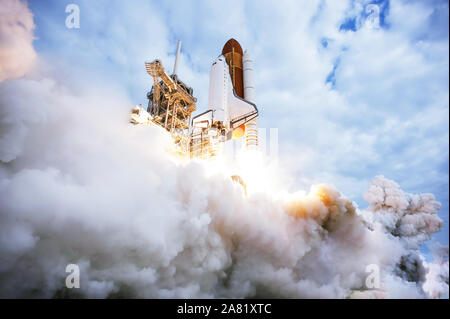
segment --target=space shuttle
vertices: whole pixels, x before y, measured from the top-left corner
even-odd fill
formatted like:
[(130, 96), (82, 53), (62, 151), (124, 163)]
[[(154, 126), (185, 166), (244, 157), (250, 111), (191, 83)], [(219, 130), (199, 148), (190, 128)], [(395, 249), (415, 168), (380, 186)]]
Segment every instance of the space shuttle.
[(131, 109), (130, 122), (135, 125), (151, 125), (156, 124), (171, 133), (179, 154), (183, 156), (187, 155), (193, 158), (201, 158), (205, 159), (214, 157), (222, 152), (224, 142), (245, 137), (245, 149), (256, 149), (258, 141), (256, 119), (258, 115), (258, 110), (254, 102), (253, 61), (247, 50), (244, 54), (239, 43), (234, 39), (230, 39), (223, 47), (222, 52), (212, 64), (210, 73), (209, 94), (207, 110), (199, 115), (192, 117), (192, 113), (196, 110), (197, 99), (193, 96), (193, 89), (180, 80), (177, 74), (177, 68), (181, 45), (181, 41), (178, 41), (177, 51), (173, 73), (169, 76), (160, 60), (145, 63), (146, 72), (153, 78), (153, 86), (147, 94), (148, 104), (147, 111), (140, 105)]
[(230, 39), (225, 45), (220, 56), (212, 63), (210, 74), (209, 94), (207, 111), (206, 111), (192, 118), (193, 137), (197, 136), (201, 133), (206, 133), (210, 138), (220, 142), (243, 137), (248, 129), (248, 125), (253, 123), (256, 125), (255, 119), (258, 115), (258, 110), (253, 101), (253, 73), (252, 61), (247, 51), (244, 54), (240, 45), (236, 40)]

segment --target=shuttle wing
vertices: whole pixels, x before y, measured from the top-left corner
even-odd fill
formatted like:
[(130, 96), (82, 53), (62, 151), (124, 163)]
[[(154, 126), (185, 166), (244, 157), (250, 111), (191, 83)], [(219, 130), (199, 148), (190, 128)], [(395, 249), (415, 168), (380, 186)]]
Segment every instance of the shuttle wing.
[(230, 128), (234, 129), (250, 121), (258, 116), (258, 110), (255, 104), (245, 100), (236, 95), (236, 94), (233, 88), (229, 94), (228, 103), (227, 108), (228, 106), (228, 111), (230, 123)]

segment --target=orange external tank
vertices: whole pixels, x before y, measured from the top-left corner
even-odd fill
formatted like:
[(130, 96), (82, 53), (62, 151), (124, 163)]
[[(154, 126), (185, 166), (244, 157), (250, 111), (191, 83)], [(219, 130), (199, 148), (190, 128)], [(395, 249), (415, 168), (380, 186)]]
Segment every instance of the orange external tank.
[[(226, 42), (223, 48), (222, 53), (229, 67), (230, 75), (236, 95), (243, 99), (244, 99), (244, 92), (243, 69), (243, 51), (240, 45), (236, 40), (232, 38)], [(237, 139), (243, 137), (245, 133), (245, 125), (241, 125), (233, 131), (232, 139)]]

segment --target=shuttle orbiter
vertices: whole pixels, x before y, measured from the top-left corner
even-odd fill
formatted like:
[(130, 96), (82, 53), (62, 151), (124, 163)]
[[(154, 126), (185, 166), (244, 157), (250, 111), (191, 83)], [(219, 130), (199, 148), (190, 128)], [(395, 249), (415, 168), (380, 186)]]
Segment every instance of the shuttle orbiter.
[[(211, 67), (208, 106), (208, 110), (194, 117), (192, 121), (194, 135), (199, 132), (203, 132), (207, 131), (209, 136), (222, 141), (242, 137), (245, 130), (245, 124), (258, 117), (258, 110), (255, 104), (243, 98), (242, 59), (242, 53), (235, 52), (233, 46), (230, 52), (230, 66), (227, 62), (226, 57), (222, 54), (214, 61)], [(239, 60), (234, 58), (236, 54), (240, 58), (240, 70), (233, 63)], [(233, 41), (240, 47), (236, 40), (232, 39), (228, 42), (234, 46)], [(224, 47), (225, 52), (228, 43)], [(236, 88), (241, 92), (236, 92)]]

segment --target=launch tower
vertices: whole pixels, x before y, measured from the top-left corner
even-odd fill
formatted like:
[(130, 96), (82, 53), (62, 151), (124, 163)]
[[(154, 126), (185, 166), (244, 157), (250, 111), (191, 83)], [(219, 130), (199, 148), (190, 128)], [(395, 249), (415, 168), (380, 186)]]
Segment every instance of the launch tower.
[[(193, 89), (181, 81), (177, 75), (177, 68), (181, 45), (181, 41), (178, 41), (177, 51), (173, 73), (169, 76), (166, 72), (161, 61), (157, 60), (150, 62), (145, 62), (145, 67), (147, 72), (153, 79), (153, 85), (151, 90), (147, 94), (148, 101), (147, 116), (147, 120), (152, 122), (162, 127), (171, 133), (177, 146), (181, 154), (189, 154), (189, 150), (190, 142), (189, 137), (191, 118), (191, 114), (197, 109), (195, 104), (197, 100), (193, 95)], [(139, 119), (145, 118), (145, 114), (140, 114), (143, 110), (135, 107), (132, 111), (132, 123), (139, 124)]]
[(146, 70), (153, 80), (153, 86), (147, 97), (149, 101), (147, 111), (137, 106), (132, 109), (131, 120), (132, 124), (155, 124), (162, 127), (171, 133), (181, 155), (188, 156), (192, 158), (208, 158), (213, 157), (220, 153), (223, 148), (223, 143), (231, 139), (239, 139), (245, 135), (246, 147), (257, 146), (256, 118), (258, 114), (258, 109), (254, 103), (253, 62), (247, 51), (244, 53), (239, 43), (235, 39), (231, 39), (224, 45), (221, 55), (211, 64), (208, 105), (206, 111), (191, 118), (192, 114), (196, 109), (196, 99), (193, 95), (193, 89), (178, 79), (177, 70), (181, 41), (178, 42), (177, 52), (173, 74), (169, 76), (166, 72), (160, 60), (145, 63)]

